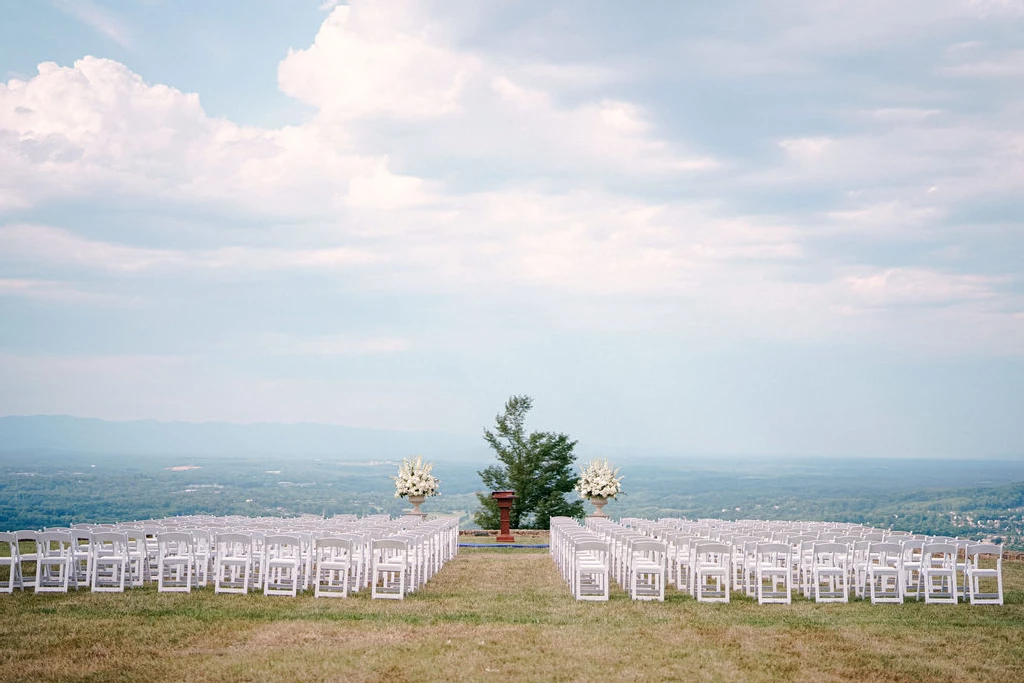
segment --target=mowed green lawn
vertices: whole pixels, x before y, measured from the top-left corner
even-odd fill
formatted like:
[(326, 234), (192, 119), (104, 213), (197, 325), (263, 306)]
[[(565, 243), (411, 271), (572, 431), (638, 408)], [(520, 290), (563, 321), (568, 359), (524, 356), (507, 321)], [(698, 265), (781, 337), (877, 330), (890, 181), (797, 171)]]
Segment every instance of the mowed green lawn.
[(610, 603), (574, 602), (545, 550), (463, 550), (427, 587), (401, 601), (371, 600), (367, 591), (339, 600), (213, 594), (212, 587), (185, 594), (159, 594), (152, 586), (116, 594), (74, 593), (45, 596), (19, 592), (0, 596), (0, 680), (60, 680), (231, 681), (244, 680), (443, 681), (535, 680), (542, 681), (698, 680), (887, 681), (1024, 681), (1024, 563), (1004, 562), (1007, 606), (927, 605), (816, 604), (799, 598), (793, 605), (764, 605), (737, 596), (729, 605), (703, 604), (670, 589), (665, 603), (633, 602), (615, 588)]

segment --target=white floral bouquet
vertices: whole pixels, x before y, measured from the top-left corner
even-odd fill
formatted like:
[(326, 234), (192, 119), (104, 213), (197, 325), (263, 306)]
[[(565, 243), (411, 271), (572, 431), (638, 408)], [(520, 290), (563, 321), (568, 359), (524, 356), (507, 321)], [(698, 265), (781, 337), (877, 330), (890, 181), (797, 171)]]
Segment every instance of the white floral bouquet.
[(618, 468), (613, 469), (608, 461), (594, 459), (584, 467), (581, 467), (581, 475), (575, 488), (582, 498), (600, 497), (614, 499), (622, 490), (621, 484), (622, 480)]
[(404, 459), (397, 476), (393, 477), (396, 489), (395, 497), (420, 496), (438, 496), (440, 480), (431, 473), (432, 463), (424, 463), (421, 455), (414, 460)]

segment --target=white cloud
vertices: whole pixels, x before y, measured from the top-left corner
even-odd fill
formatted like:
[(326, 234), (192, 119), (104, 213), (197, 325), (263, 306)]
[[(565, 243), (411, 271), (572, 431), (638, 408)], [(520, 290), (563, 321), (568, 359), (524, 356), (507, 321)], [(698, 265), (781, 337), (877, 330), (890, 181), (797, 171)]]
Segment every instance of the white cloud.
[(12, 80), (0, 89), (0, 203), (26, 207), (48, 198), (113, 194), (207, 201), (240, 210), (275, 215), (320, 215), (345, 207), (354, 180), (358, 191), (354, 199), (362, 205), (380, 200), (390, 206), (409, 201), (423, 201), (423, 196), (402, 197), (420, 187), (420, 181), (390, 173), (386, 157), (355, 154), (346, 147), (346, 141), (315, 125), (267, 129), (240, 126), (229, 121), (207, 117), (196, 94), (187, 94), (163, 85), (150, 85), (117, 61), (85, 57), (68, 69), (49, 62), (39, 65), (39, 74), (28, 81)]
[(279, 83), (284, 92), (317, 108), (322, 116), (344, 120), (380, 116), (409, 120), (427, 119), (459, 112), (462, 88), (480, 66), (477, 58), (445, 48), (438, 35), (443, 29), (420, 11), (416, 3), (396, 0), (388, 3), (358, 2), (336, 7), (322, 25), (312, 46), (306, 50), (290, 51), (279, 67)]
[[(354, 147), (392, 150), (394, 156), (434, 163), (440, 154), (477, 163), (512, 164), (532, 174), (598, 167), (604, 173), (656, 173), (702, 171), (721, 167), (721, 162), (707, 155), (677, 149), (659, 136), (640, 105), (608, 96), (600, 91), (622, 76), (607, 67), (579, 63), (563, 64), (509, 64), (459, 47), (448, 26), (428, 14), (420, 2), (385, 3), (355, 2), (333, 10), (309, 49), (290, 52), (278, 67), (281, 90), (317, 108), (316, 124), (330, 130), (350, 129)], [(575, 92), (574, 104), (558, 102), (552, 93)], [(393, 121), (401, 135), (383, 123)]]
[(504, 76), (495, 76), (491, 82), (491, 87), (498, 97), (513, 110), (496, 119), (507, 133), (506, 138), (525, 148), (533, 148), (547, 158), (541, 164), (570, 165), (585, 165), (602, 164), (603, 172), (684, 172), (713, 170), (722, 167), (722, 162), (709, 156), (682, 155), (671, 145), (653, 135), (652, 126), (640, 107), (629, 102), (606, 99), (596, 102), (589, 102), (570, 109), (555, 106), (546, 92), (525, 87)]

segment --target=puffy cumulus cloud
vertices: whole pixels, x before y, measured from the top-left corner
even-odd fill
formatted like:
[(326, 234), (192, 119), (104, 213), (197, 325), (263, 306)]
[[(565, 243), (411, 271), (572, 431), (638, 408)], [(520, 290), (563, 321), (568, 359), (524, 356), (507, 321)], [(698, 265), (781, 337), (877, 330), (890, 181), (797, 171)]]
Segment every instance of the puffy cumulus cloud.
[[(208, 202), (235, 210), (282, 216), (327, 217), (343, 221), (347, 208), (392, 210), (431, 203), (442, 188), (425, 178), (395, 171), (391, 156), (400, 156), (408, 167), (435, 167), (442, 157), (485, 166), (497, 164), (507, 173), (540, 177), (580, 172), (585, 176), (704, 171), (721, 165), (708, 155), (684, 153), (659, 136), (642, 106), (600, 93), (608, 70), (580, 65), (513, 64), (508, 68), (460, 49), (417, 3), (356, 2), (335, 8), (308, 49), (291, 52), (279, 65), (282, 90), (316, 107), (316, 115), (302, 124), (273, 129), (244, 126), (205, 114), (198, 95), (146, 81), (121, 63), (87, 56), (66, 67), (43, 62), (36, 76), (0, 85), (0, 208), (25, 208), (54, 197), (127, 194)], [(548, 89), (567, 80), (598, 90), (574, 104), (561, 104)], [(397, 136), (381, 121), (396, 118), (414, 127)]]
[(336, 7), (322, 25), (312, 46), (304, 50), (291, 51), (279, 66), (279, 83), (284, 92), (315, 107), (324, 115), (333, 119), (354, 119), (383, 116), (399, 119), (427, 119), (460, 111), (459, 100), (465, 83), (480, 67), (478, 58), (444, 47), (441, 27), (419, 11), (419, 4), (408, 0), (393, 2), (359, 2)]
[(184, 93), (164, 85), (150, 85), (118, 61), (86, 57), (67, 68), (43, 62), (36, 76), (26, 81), (13, 79), (0, 87), (0, 207), (28, 206), (50, 197), (116, 193), (207, 201), (246, 210), (283, 214), (317, 215), (346, 205), (353, 180), (357, 183), (360, 204), (372, 203), (379, 198), (393, 206), (395, 185), (416, 186), (416, 182), (391, 174), (385, 157), (354, 154), (343, 141), (313, 125), (266, 129), (241, 126), (227, 120), (207, 117), (196, 94)]
[[(291, 51), (279, 66), (278, 81), (283, 91), (316, 108), (315, 122), (326, 129), (358, 131), (349, 135), (376, 150), (388, 149), (413, 163), (432, 165), (440, 155), (487, 165), (498, 159), (506, 172), (515, 168), (539, 178), (553, 172), (599, 169), (607, 175), (711, 170), (722, 164), (708, 154), (695, 154), (676, 147), (660, 136), (640, 105), (606, 96), (604, 87), (619, 76), (606, 67), (583, 64), (509, 63), (460, 48), (450, 26), (433, 16), (423, 3), (409, 1), (394, 3), (359, 1), (335, 8), (308, 49)], [(576, 92), (576, 104), (563, 103), (555, 95), (568, 88)], [(402, 130), (399, 136), (382, 121), (392, 121)]]

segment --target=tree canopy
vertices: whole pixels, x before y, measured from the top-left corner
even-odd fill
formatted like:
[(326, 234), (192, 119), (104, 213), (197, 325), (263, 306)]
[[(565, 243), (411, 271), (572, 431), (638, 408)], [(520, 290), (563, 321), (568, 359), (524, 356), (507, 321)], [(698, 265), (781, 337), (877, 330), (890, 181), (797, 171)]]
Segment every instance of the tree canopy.
[(575, 460), (574, 449), (577, 443), (564, 434), (552, 432), (526, 432), (525, 419), (534, 401), (527, 395), (514, 395), (506, 402), (504, 412), (497, 415), (494, 431), (484, 428), (484, 438), (495, 452), (500, 464), (489, 466), (478, 473), (488, 491), (476, 494), (482, 507), (474, 516), (476, 523), (486, 529), (499, 528), (499, 510), (489, 494), (495, 490), (514, 490), (517, 497), (511, 509), (511, 529), (548, 529), (551, 516), (565, 516), (581, 518), (585, 515), (581, 500), (568, 501), (565, 495), (572, 492), (578, 478), (573, 469)]

